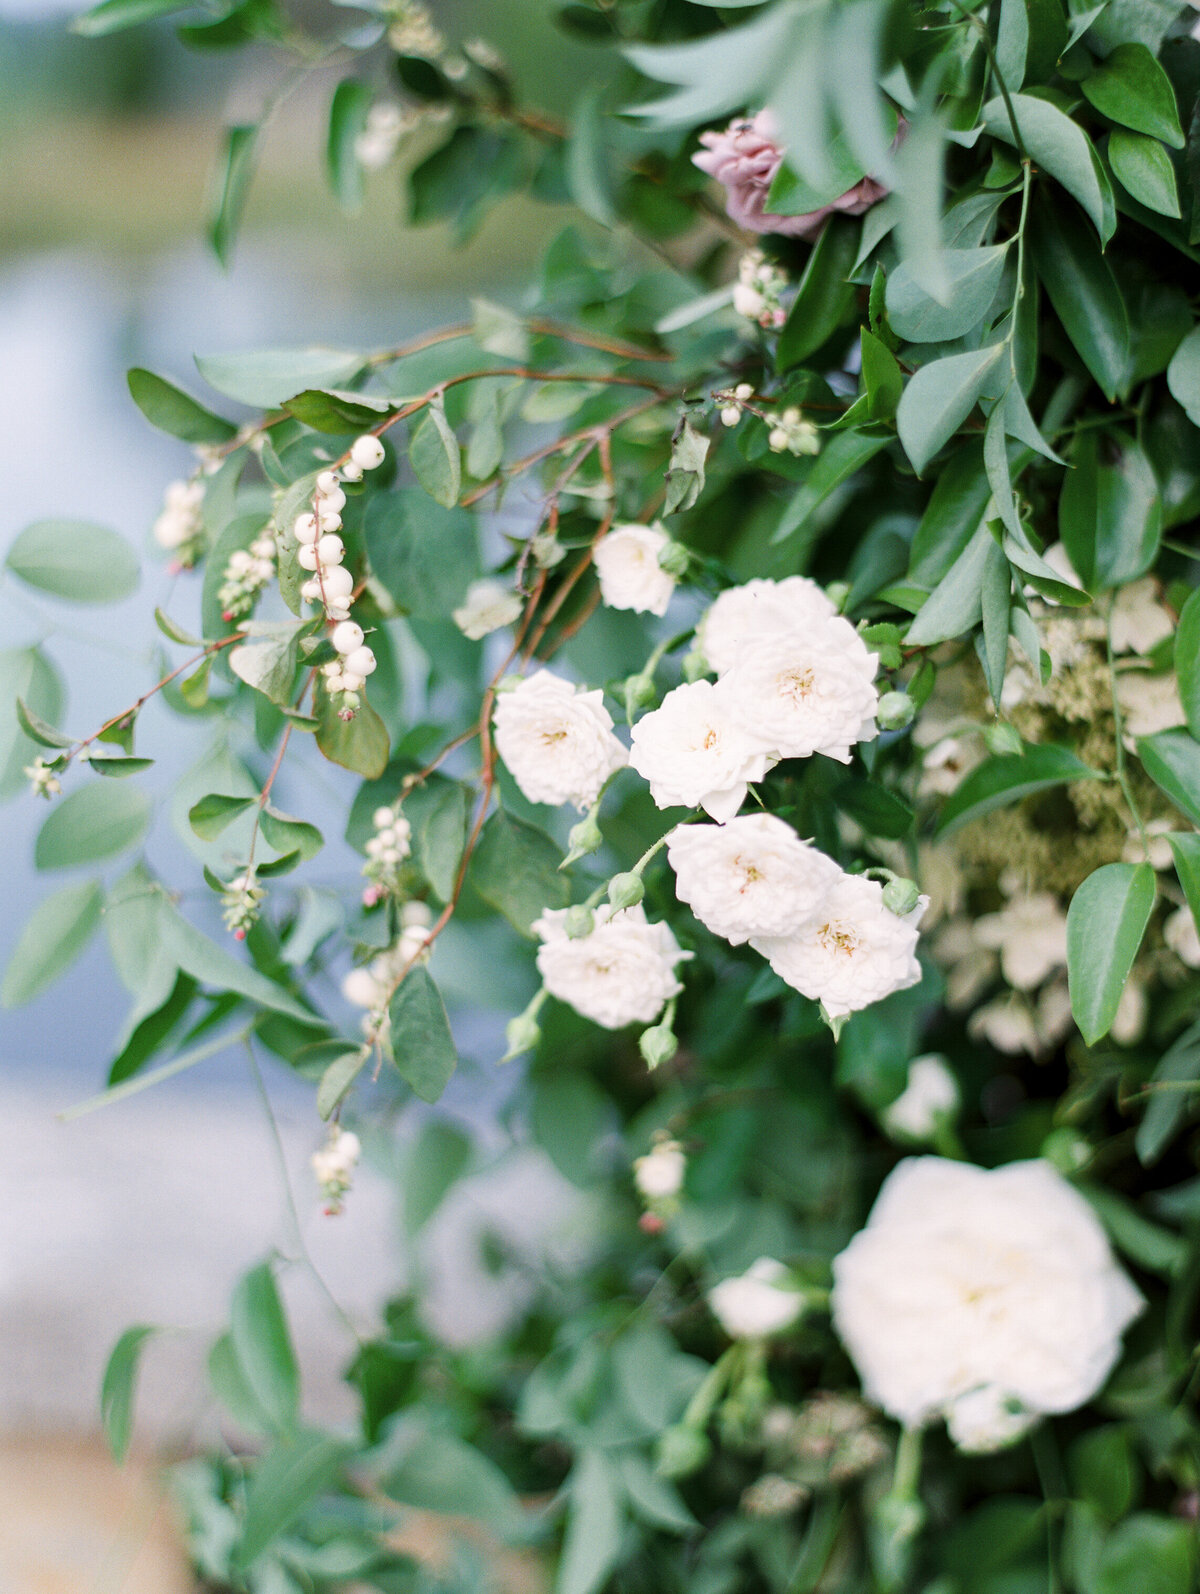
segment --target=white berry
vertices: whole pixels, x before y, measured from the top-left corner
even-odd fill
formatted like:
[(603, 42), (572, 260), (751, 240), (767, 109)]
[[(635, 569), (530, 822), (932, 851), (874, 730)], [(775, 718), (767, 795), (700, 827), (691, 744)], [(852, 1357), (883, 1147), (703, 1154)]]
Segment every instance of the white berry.
[(377, 666), (377, 662), (373, 652), (367, 645), (355, 649), (344, 658), (344, 668), (358, 675), (365, 677), (373, 673)]
[(298, 554), (298, 562), (303, 569), (311, 572), (317, 569), (319, 561), (316, 547), (312, 545), (301, 545)]
[(365, 433), (355, 441), (350, 450), (350, 461), (364, 470), (370, 470), (377, 467), (384, 460), (385, 452), (382, 442), (376, 437)]
[(302, 544), (313, 544), (318, 540), (319, 532), (315, 516), (310, 512), (299, 516), (294, 523), (294, 534), (298, 542)]
[(361, 481), (363, 475), (363, 471), (362, 467), (352, 462), (348, 462), (340, 468), (341, 476), (344, 481), (356, 482)]
[(330, 639), (335, 651), (344, 657), (362, 646), (364, 641), (364, 632), (356, 622), (344, 621), (336, 626)]
[(341, 538), (331, 533), (322, 536), (316, 547), (317, 559), (322, 566), (334, 566), (340, 564), (344, 556), (344, 545)]
[(334, 566), (322, 571), (322, 580), (326, 599), (336, 600), (348, 598), (353, 590), (353, 578), (349, 570), (342, 566)]
[(346, 496), (339, 486), (326, 491), (321, 491), (319, 495), (321, 511), (323, 515), (327, 512), (331, 513), (340, 511), (344, 507), (346, 500)]
[(342, 691), (347, 692), (356, 692), (364, 686), (364, 676), (347, 671), (342, 674)]
[(316, 479), (316, 490), (323, 495), (330, 495), (335, 489), (340, 491), (340, 482), (338, 473), (332, 469), (320, 472)]
[(382, 806), (375, 810), (373, 817), (373, 824), (377, 830), (385, 830), (393, 826), (396, 817), (394, 812), (390, 807)]

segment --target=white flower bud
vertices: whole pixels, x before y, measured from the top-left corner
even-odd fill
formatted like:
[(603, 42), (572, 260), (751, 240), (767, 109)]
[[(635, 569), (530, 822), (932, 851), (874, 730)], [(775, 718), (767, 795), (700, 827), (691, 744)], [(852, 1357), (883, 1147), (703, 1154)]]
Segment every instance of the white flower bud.
[(363, 645), (364, 635), (361, 627), (356, 622), (346, 621), (336, 626), (330, 639), (335, 650), (344, 657)]
[(342, 677), (342, 690), (346, 693), (355, 693), (362, 689), (365, 683), (364, 676), (348, 671), (344, 671)]
[(334, 534), (327, 534), (322, 536), (316, 546), (317, 559), (322, 566), (338, 566), (344, 558), (344, 545), (342, 539)]
[(901, 730), (911, 724), (915, 714), (915, 707), (911, 698), (904, 692), (888, 692), (881, 697), (876, 713), (876, 718), (881, 730)]
[(640, 1194), (648, 1200), (662, 1200), (677, 1196), (682, 1188), (686, 1170), (686, 1157), (680, 1143), (673, 1139), (660, 1139), (647, 1155), (637, 1158), (634, 1163), (634, 1182)]
[(355, 441), (350, 450), (350, 461), (365, 471), (376, 468), (383, 460), (385, 456), (384, 446), (378, 438), (369, 434), (364, 434)]
[(358, 676), (365, 677), (373, 673), (377, 666), (377, 662), (373, 652), (367, 645), (357, 648), (344, 658), (344, 669)]
[(776, 453), (786, 451), (788, 444), (788, 434), (784, 429), (776, 427), (769, 432), (768, 441), (769, 448)]

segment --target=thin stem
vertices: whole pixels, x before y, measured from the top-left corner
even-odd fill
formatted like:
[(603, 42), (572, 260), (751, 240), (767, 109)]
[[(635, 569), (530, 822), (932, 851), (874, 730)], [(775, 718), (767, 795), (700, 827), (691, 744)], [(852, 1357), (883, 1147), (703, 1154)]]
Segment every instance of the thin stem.
[(1145, 858), (1150, 861), (1150, 845), (1145, 823), (1128, 775), (1127, 758), (1124, 740), (1124, 722), (1118, 694), (1112, 637), (1112, 605), (1110, 604), (1106, 624), (1106, 653), (1114, 721), (1116, 777), (1139, 834)]
[(1017, 150), (1022, 162), (1028, 158), (1021, 136), (1008, 86), (1001, 72), (989, 32), (981, 18), (962, 4), (960, 0), (949, 1), (965, 20), (977, 30), (980, 35), (988, 61), (1003, 100)]
[(905, 1500), (914, 1500), (918, 1499), (924, 1434), (923, 1427), (907, 1427), (902, 1428), (896, 1452), (895, 1466), (891, 1493), (893, 1497)]
[(56, 1115), (60, 1121), (67, 1122), (123, 1100), (182, 1072), (198, 1063), (247, 1039), (251, 1032), (247, 1029), (233, 1034), (223, 1034), (155, 1069), (122, 1082), (95, 1096), (62, 1111)]
[(101, 737), (103, 733), (137, 714), (145, 703), (184, 672), (227, 647), (244, 639), (245, 633), (238, 631), (225, 638), (209, 644), (198, 654), (194, 655), (165, 676), (130, 706), (104, 722), (97, 731), (82, 740), (73, 748), (71, 756)]

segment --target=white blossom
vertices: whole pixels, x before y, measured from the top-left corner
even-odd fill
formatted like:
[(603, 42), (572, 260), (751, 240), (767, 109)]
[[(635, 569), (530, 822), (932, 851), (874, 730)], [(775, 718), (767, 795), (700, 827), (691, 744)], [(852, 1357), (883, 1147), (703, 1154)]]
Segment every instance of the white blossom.
[(1189, 907), (1185, 906), (1174, 911), (1164, 923), (1163, 932), (1165, 943), (1189, 968), (1200, 968), (1200, 940), (1195, 919)]
[(652, 1201), (669, 1199), (678, 1195), (682, 1189), (686, 1170), (686, 1156), (679, 1142), (670, 1138), (657, 1140), (649, 1153), (634, 1161), (634, 1182), (640, 1194), (646, 1199)]
[(874, 717), (879, 695), (874, 683), (879, 661), (846, 619), (815, 617), (804, 625), (745, 645), (721, 684), (736, 704), (736, 712), (750, 735), (777, 758), (806, 757), (818, 752), (847, 764), (853, 745), (877, 735)]
[(842, 875), (827, 895), (818, 914), (798, 932), (785, 938), (751, 938), (751, 945), (763, 955), (781, 978), (810, 998), (821, 1002), (831, 1017), (840, 1017), (861, 1009), (921, 980), (921, 969), (915, 955), (918, 938), (917, 926), (927, 901), (923, 898), (911, 913), (902, 917), (883, 906), (883, 888), (875, 881), (858, 876)]
[(972, 1039), (984, 1039), (999, 1051), (1012, 1055), (1023, 1052), (1036, 1056), (1043, 1048), (1035, 1013), (1027, 998), (1014, 990), (998, 996), (973, 1012), (968, 1020), (968, 1032)]
[(1122, 670), (1117, 677), (1116, 691), (1123, 718), (1123, 729), (1126, 739), (1130, 741), (1182, 725), (1185, 719), (1176, 677), (1173, 673), (1155, 674), (1142, 669)]
[(1114, 598), (1109, 624), (1113, 650), (1118, 654), (1131, 652), (1143, 655), (1151, 652), (1174, 632), (1174, 623), (1170, 614), (1158, 600), (1160, 587), (1153, 577), (1146, 577), (1119, 588)]
[(152, 533), (156, 542), (165, 549), (174, 551), (198, 535), (202, 529), (200, 514), (205, 491), (202, 481), (175, 480), (169, 483), (165, 491), (163, 509), (153, 524)]
[(577, 691), (571, 683), (542, 669), (496, 699), (494, 718), (496, 748), (527, 800), (557, 805), (570, 802), (581, 810), (593, 804), (608, 777), (627, 762), (627, 751), (613, 733), (613, 720), (604, 705), (602, 690)]
[(674, 972), (677, 963), (693, 955), (680, 949), (668, 925), (648, 922), (641, 904), (615, 912), (606, 905), (596, 910), (594, 929), (584, 937), (568, 937), (565, 925), (570, 909), (548, 910), (531, 926), (542, 942), (535, 961), (547, 991), (602, 1027), (616, 1030), (632, 1023), (650, 1024), (656, 1019), (667, 1001), (683, 989)]
[(765, 578), (756, 578), (723, 592), (706, 612), (698, 633), (698, 644), (711, 668), (720, 675), (732, 667), (744, 645), (778, 633), (806, 627), (811, 621), (835, 616), (837, 609), (818, 584), (806, 577), (794, 576), (778, 581)]
[[(1145, 1303), (1114, 1260), (1104, 1230), (1088, 1203), (1047, 1161), (1022, 1161), (991, 1170), (929, 1156), (902, 1161), (884, 1183), (866, 1226), (834, 1261), (833, 1321), (862, 1378), (864, 1393), (904, 1425), (916, 1426), (953, 1413), (957, 1435), (976, 1445), (982, 1433), (995, 1435), (1004, 1404), (1035, 1416), (1072, 1411), (1100, 1390), (1120, 1355), (1120, 1336)], [(961, 1407), (957, 1404), (979, 1391), (993, 1392)]]
[(680, 825), (668, 836), (667, 853), (676, 877), (676, 894), (712, 932), (738, 945), (755, 936), (785, 936), (794, 933), (816, 912), (832, 885), (841, 877), (835, 862), (800, 838), (790, 826), (776, 816), (758, 813), (732, 818), (723, 825)]
[(1019, 990), (1030, 990), (1041, 984), (1056, 968), (1065, 967), (1067, 956), (1067, 923), (1057, 898), (1044, 892), (1013, 897), (1001, 911), (981, 916), (974, 923), (974, 933), (981, 946), (999, 953), (1002, 973), (1009, 984)]
[(659, 558), (672, 540), (659, 521), (648, 525), (634, 523), (615, 525), (596, 546), (593, 558), (604, 603), (612, 608), (646, 612), (661, 616), (665, 613), (675, 589), (675, 578), (659, 565)]
[(960, 1102), (958, 1084), (944, 1057), (936, 1054), (927, 1054), (913, 1060), (909, 1066), (906, 1086), (900, 1095), (882, 1112), (881, 1121), (886, 1132), (896, 1138), (920, 1142), (932, 1140), (941, 1123), (956, 1115)]
[(660, 808), (679, 806), (691, 808), (699, 806), (720, 823), (731, 818), (740, 809), (750, 783), (760, 780), (774, 761), (744, 731), (734, 704), (720, 685), (699, 681), (679, 686), (667, 694), (659, 708), (643, 716), (633, 728), (629, 763), (649, 784), (653, 799)]
[(474, 581), (468, 588), (462, 605), (453, 611), (452, 617), (459, 630), (471, 640), (477, 640), (516, 621), (522, 613), (523, 605), (521, 598), (513, 589), (492, 577)]
[(760, 1258), (742, 1275), (724, 1280), (708, 1291), (708, 1302), (713, 1313), (725, 1333), (732, 1339), (757, 1339), (777, 1333), (791, 1326), (803, 1313), (805, 1302), (800, 1292), (787, 1287), (790, 1275), (783, 1264), (771, 1258)]

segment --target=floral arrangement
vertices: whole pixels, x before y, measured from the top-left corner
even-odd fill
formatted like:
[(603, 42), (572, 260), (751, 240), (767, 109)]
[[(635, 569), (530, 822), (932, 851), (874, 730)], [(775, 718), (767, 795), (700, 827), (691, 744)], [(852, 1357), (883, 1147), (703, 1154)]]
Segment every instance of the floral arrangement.
[[(349, 209), (371, 173), (400, 169), (415, 218), (467, 233), (522, 187), (572, 210), (516, 307), (477, 301), (465, 322), (380, 351), (299, 348), (198, 358), (216, 409), (158, 373), (132, 370), (129, 391), (150, 422), (196, 449), (190, 476), (170, 486), (153, 537), (181, 572), (179, 614), (154, 613), (169, 653), (157, 684), (88, 735), (70, 733), (52, 660), (31, 649), (12, 736), (34, 790), (50, 800), (36, 861), (99, 867), (38, 905), (3, 980), (6, 1002), (27, 1000), (63, 973), (101, 925), (133, 1001), (99, 1106), (237, 1044), (310, 1078), (326, 1136), (312, 1163), (325, 1210), (353, 1202), (355, 1166), (445, 1091), (401, 1138), (407, 1226), (416, 1236), (453, 1187), (500, 1153), (453, 1114), (459, 1087), (507, 1065), (506, 1146), (536, 1145), (590, 1205), (583, 1259), (536, 1282), (507, 1331), (483, 1350), (439, 1345), (411, 1298), (347, 1355), (363, 1418), (354, 1435), (306, 1427), (272, 1265), (244, 1277), (210, 1359), (212, 1389), (240, 1441), (174, 1472), (197, 1567), (212, 1586), (259, 1593), (500, 1589), (516, 1564), (561, 1594), (1043, 1594), (1185, 1594), (1195, 1587), (1200, 1435), (1195, 1413), (1200, 1033), (1200, 324), (1200, 43), (1176, 0), (904, 4), (904, 0), (589, 0), (560, 7), (557, 25), (594, 46), (595, 71), (568, 124), (528, 107), (492, 45), (449, 41), (421, 5), (393, 0), (311, 38), (269, 0), (179, 26), (339, 68), (328, 117), (328, 174)], [(140, 708), (151, 697), (216, 726), (230, 748), (182, 810), (215, 910), (192, 913), (135, 852), (153, 816)], [(16, 538), (9, 572), (60, 599), (105, 602), (132, 590), (137, 564), (115, 532), (46, 521)], [(228, 130), (210, 236), (231, 252), (266, 119)], [(505, 1009), (507, 1046), (460, 1060), (440, 989)], [(113, 1350), (103, 1408), (116, 1454), (129, 1445), (141, 1326)], [(305, 879), (331, 824), (362, 854), (361, 876), (332, 888)], [(100, 34), (184, 5), (102, 0), (77, 26)], [(397, 1537), (411, 1511), (443, 1516), (449, 1551), (428, 1562)], [(343, 813), (305, 776), (320, 760), (349, 772)]]

